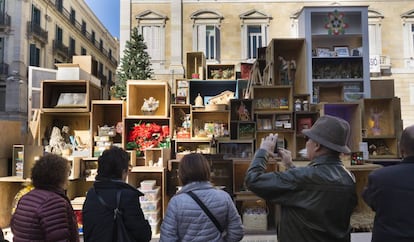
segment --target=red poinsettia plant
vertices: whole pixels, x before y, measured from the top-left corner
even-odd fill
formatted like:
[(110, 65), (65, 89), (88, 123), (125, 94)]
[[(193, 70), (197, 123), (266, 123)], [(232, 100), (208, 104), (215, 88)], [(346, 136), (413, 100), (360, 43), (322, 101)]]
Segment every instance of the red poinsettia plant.
[(141, 123), (135, 124), (131, 131), (129, 133), (128, 138), (127, 149), (135, 149), (141, 153), (147, 148), (166, 147), (166, 142), (169, 136), (169, 125), (164, 125), (162, 126), (155, 123), (146, 123), (145, 122)]

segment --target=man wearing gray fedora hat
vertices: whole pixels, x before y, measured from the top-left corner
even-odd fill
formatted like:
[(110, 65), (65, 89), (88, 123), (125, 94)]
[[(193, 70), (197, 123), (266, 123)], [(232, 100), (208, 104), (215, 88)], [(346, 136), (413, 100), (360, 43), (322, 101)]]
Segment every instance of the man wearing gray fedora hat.
[(273, 156), (277, 155), (273, 153), (276, 145), (278, 134), (272, 134), (262, 139), (260, 147), (257, 151), (246, 173), (245, 181), (248, 188), (257, 195), (270, 202), (279, 204), (281, 208), (280, 221), (278, 225), (277, 238), (279, 242), (307, 241), (322, 242), (350, 242), (350, 217), (357, 203), (357, 198), (354, 177), (343, 165), (340, 159), (340, 153), (351, 153), (347, 144), (349, 137), (350, 127), (348, 122), (340, 118), (328, 115), (324, 115), (319, 118), (310, 129), (305, 129), (301, 132), (307, 139), (306, 146), (307, 156), (310, 161), (309, 165), (304, 167), (294, 167), (292, 160), (291, 152), (283, 148), (278, 149), (277, 153), (287, 170), (279, 172), (266, 172), (267, 161)]

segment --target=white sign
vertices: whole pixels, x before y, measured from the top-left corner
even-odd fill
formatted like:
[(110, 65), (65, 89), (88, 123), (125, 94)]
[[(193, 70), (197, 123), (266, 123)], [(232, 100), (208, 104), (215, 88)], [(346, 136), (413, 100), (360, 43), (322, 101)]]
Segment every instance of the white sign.
[(380, 71), (380, 56), (378, 55), (370, 55), (369, 61), (370, 65), (370, 72), (373, 73), (379, 73)]

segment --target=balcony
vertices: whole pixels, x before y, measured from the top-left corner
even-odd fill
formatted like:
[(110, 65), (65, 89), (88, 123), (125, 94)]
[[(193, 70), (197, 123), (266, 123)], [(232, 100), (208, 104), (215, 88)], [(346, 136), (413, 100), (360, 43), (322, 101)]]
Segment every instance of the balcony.
[(99, 51), (102, 55), (108, 59), (113, 66), (115, 67), (119, 66), (117, 61), (114, 57), (109, 55), (109, 51), (102, 47), (98, 41), (96, 41), (95, 37), (83, 27), (82, 28), (82, 24), (77, 21), (71, 14), (67, 9), (60, 5), (57, 5), (57, 2), (52, 0), (47, 0), (47, 2), (57, 10), (62, 16), (64, 18), (73, 26), (75, 27), (75, 29), (89, 41), (91, 45), (93, 45), (95, 49)]
[(4, 13), (0, 13), (0, 32), (9, 32), (10, 30), (11, 22), (11, 18), (8, 14)]
[(56, 54), (58, 54), (64, 58), (64, 60), (68, 60), (69, 58), (69, 48), (62, 43), (62, 42), (58, 40), (54, 40), (53, 43), (53, 49)]
[(9, 74), (8, 69), (9, 69), (9, 65), (5, 63), (0, 63), (0, 75), (8, 76), (7, 75)]
[(380, 66), (381, 70), (385, 69), (389, 69), (391, 68), (391, 64), (390, 57), (388, 56), (380, 56)]
[(27, 21), (27, 32), (29, 37), (31, 37), (35, 38), (43, 44), (47, 44), (48, 42), (48, 32), (41, 28), (41, 26), (33, 22), (29, 21), (28, 23)]

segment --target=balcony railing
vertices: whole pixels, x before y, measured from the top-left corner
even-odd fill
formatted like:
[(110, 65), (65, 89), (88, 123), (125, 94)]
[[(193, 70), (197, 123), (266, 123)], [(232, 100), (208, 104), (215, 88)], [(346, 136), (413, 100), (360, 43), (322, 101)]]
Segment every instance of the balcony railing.
[(380, 56), (380, 68), (383, 69), (389, 69), (391, 68), (391, 64), (390, 57), (388, 56)]
[(37, 39), (45, 44), (48, 43), (48, 32), (45, 30), (41, 28), (41, 26), (33, 22), (29, 21), (28, 23), (27, 21), (27, 27), (28, 35), (37, 38)]
[(64, 18), (67, 19), (68, 23), (72, 24), (79, 32), (81, 34), (87, 39), (88, 39), (95, 48), (99, 51), (116, 67), (117, 67), (118, 63), (116, 59), (113, 57), (109, 55), (109, 51), (104, 49), (105, 48), (101, 48), (100, 44), (96, 39), (92, 38), (92, 34), (82, 28), (82, 24), (80, 23), (75, 19), (73, 19), (69, 11), (62, 6), (58, 6), (54, 0), (48, 0), (49, 4), (54, 7), (57, 11), (61, 13)]
[(70, 58), (69, 57), (69, 48), (62, 43), (62, 42), (58, 40), (54, 40), (53, 43), (53, 47), (55, 52), (61, 55), (66, 59)]
[(8, 75), (9, 71), (8, 73), (9, 65), (6, 63), (0, 63), (0, 75)]
[(5, 31), (9, 31), (10, 30), (11, 22), (11, 17), (6, 13), (0, 13), (0, 31), (5, 32)]
[(119, 65), (118, 64), (117, 60), (112, 56), (109, 55), (109, 51), (103, 48), (101, 48), (100, 44), (96, 39), (92, 38), (92, 34), (82, 28), (82, 24), (77, 21), (76, 20), (76, 19), (71, 18), (71, 14), (68, 10), (61, 6), (56, 5), (56, 2), (52, 0), (48, 0), (49, 3), (56, 8), (57, 11), (61, 13), (64, 18), (68, 20), (68, 22), (72, 24), (78, 31), (90, 41), (92, 45), (106, 57), (107, 57), (110, 62), (115, 66)]

